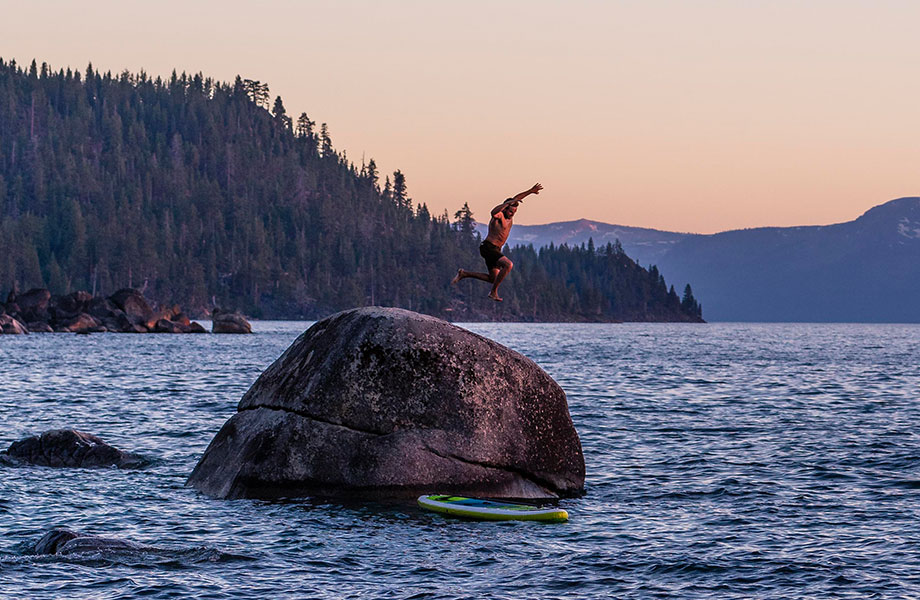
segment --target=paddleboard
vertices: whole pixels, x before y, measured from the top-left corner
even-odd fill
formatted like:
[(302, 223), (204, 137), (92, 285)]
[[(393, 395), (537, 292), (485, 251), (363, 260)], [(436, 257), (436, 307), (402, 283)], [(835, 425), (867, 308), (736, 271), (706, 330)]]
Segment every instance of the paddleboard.
[(557, 522), (567, 521), (568, 515), (565, 510), (558, 508), (542, 508), (526, 505), (447, 495), (423, 495), (418, 498), (418, 504), (423, 509), (453, 516), (475, 519), (488, 520), (511, 520)]

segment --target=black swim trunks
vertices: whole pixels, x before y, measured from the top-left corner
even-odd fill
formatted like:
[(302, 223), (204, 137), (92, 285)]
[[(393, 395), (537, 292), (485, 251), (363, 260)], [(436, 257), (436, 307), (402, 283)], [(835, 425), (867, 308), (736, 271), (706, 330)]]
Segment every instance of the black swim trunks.
[(501, 268), (497, 264), (500, 259), (504, 257), (500, 248), (488, 241), (483, 241), (480, 246), (480, 254), (484, 259), (489, 270)]

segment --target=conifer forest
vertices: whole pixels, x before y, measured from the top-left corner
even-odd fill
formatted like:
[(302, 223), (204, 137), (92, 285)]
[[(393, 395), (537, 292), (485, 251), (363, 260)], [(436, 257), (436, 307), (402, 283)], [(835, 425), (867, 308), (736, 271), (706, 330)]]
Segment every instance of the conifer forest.
[[(400, 307), (456, 321), (701, 321), (703, 312), (688, 285), (680, 297), (655, 268), (641, 268), (618, 244), (506, 248), (515, 267), (501, 286), (502, 304), (487, 299), (489, 284), (469, 279), (449, 285), (458, 268), (485, 271), (469, 206), (436, 214), (409, 196), (407, 175), (398, 170), (383, 176), (372, 159), (359, 165), (334, 147), (328, 124), (317, 124), (305, 113), (289, 114), (280, 97), (271, 98), (268, 84), (239, 77), (231, 83), (175, 72), (166, 80), (143, 73), (101, 73), (90, 65), (83, 70), (55, 69), (46, 64), (21, 65), (0, 59), (0, 293), (42, 287), (57, 295), (84, 289), (95, 296), (132, 286), (157, 303), (181, 303), (191, 314), (205, 314), (215, 306), (239, 310), (255, 318), (313, 319), (356, 306), (379, 305)], [(498, 205), (510, 191), (496, 190)]]

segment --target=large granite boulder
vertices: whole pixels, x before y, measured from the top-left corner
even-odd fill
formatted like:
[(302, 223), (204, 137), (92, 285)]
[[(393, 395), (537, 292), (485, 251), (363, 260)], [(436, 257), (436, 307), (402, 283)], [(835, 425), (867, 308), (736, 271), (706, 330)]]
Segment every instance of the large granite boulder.
[(242, 315), (236, 312), (223, 311), (219, 309), (215, 309), (212, 314), (212, 333), (239, 333), (241, 334), (252, 333), (251, 325)]
[(0, 453), (0, 464), (11, 466), (32, 465), (54, 467), (69, 467), (92, 468), (115, 466), (121, 468), (136, 468), (144, 465), (144, 459), (136, 454), (124, 452), (104, 442), (96, 436), (72, 429), (49, 430), (39, 435), (27, 437), (11, 444), (7, 450)]
[(237, 412), (217, 433), (187, 482), (210, 496), (225, 498), (349, 494), (407, 497), (423, 493), (445, 493), (508, 498), (553, 498), (583, 493), (585, 466), (580, 441), (571, 420), (564, 391), (531, 360), (488, 339), (435, 318), (399, 309), (372, 307), (342, 312), (317, 323), (298, 338), (258, 379), (240, 401)]

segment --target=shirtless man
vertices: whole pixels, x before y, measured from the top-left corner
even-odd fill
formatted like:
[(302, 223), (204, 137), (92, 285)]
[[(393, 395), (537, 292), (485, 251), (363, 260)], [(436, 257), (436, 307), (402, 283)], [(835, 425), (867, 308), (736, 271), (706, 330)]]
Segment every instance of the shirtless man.
[(488, 235), (480, 246), (480, 253), (486, 263), (488, 273), (483, 273), (467, 271), (461, 268), (457, 272), (451, 283), (455, 284), (461, 280), (469, 277), (492, 283), (492, 288), (488, 296), (495, 301), (502, 301), (497, 292), (499, 285), (514, 265), (512, 261), (503, 255), (501, 251), (510, 233), (513, 217), (524, 198), (531, 194), (538, 194), (544, 188), (537, 182), (529, 189), (518, 194), (492, 209)]

